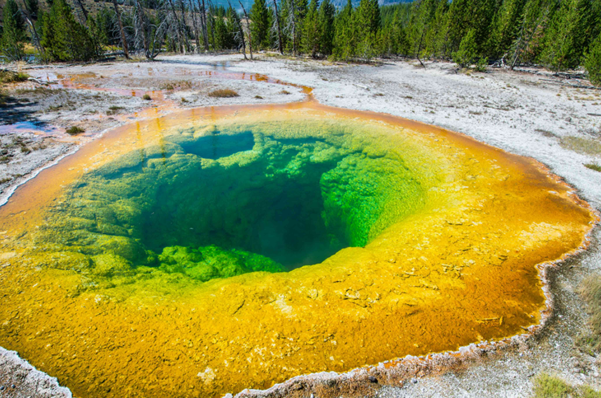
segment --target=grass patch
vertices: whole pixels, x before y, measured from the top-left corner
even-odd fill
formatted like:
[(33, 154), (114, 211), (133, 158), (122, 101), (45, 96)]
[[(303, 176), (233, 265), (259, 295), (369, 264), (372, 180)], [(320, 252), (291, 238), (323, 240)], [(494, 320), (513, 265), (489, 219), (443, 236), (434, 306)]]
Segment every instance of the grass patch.
[(26, 74), (21, 72), (14, 72), (6, 70), (2, 70), (1, 72), (0, 70), (0, 83), (9, 83), (26, 81), (29, 77), (30, 76)]
[(589, 325), (590, 330), (580, 335), (576, 342), (579, 347), (584, 350), (593, 355), (601, 350), (601, 275), (595, 275), (586, 279), (582, 284), (580, 288), (580, 293), (587, 304), (588, 308), (588, 313), (590, 314)]
[(601, 398), (601, 392), (596, 391), (588, 386), (574, 387), (567, 383), (559, 377), (552, 376), (546, 373), (539, 373), (533, 381), (534, 385), (533, 394), (533, 398)]
[(601, 172), (601, 165), (593, 163), (586, 163), (588, 164), (584, 164), (584, 166), (592, 170), (599, 172)]
[(176, 89), (184, 90), (193, 88), (194, 84), (191, 81), (187, 80), (181, 80), (183, 81), (178, 81), (166, 83), (161, 86), (160, 89), (163, 90), (172, 91)]
[(220, 89), (212, 91), (208, 94), (209, 97), (218, 98), (227, 98), (238, 97), (239, 95), (236, 91), (229, 89)]
[(42, 86), (41, 87), (37, 87), (32, 89), (30, 88), (23, 88), (15, 90), (15, 94), (20, 95), (44, 95), (42, 96), (49, 95), (59, 94), (64, 90), (52, 90)]
[(121, 109), (122, 111), (123, 107), (117, 106), (111, 106), (106, 113), (108, 115), (112, 115), (117, 114)]
[(573, 393), (574, 389), (564, 381), (561, 379), (550, 375), (546, 373), (540, 373), (534, 380), (534, 398), (568, 398)]
[(561, 146), (565, 148), (582, 154), (593, 155), (601, 155), (601, 143), (597, 140), (590, 138), (584, 138), (572, 136), (562, 137), (560, 142)]
[(85, 130), (77, 126), (72, 126), (66, 130), (66, 133), (73, 136), (73, 135), (77, 135), (82, 133), (86, 131)]
[(0, 107), (5, 106), (8, 101), (10, 97), (3, 91), (0, 91)]

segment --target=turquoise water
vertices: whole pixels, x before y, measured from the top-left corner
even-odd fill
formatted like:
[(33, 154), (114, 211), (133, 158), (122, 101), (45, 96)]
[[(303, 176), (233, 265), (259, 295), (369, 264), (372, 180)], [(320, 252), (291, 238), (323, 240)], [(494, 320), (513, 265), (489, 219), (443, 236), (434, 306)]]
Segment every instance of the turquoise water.
[(40, 243), (53, 245), (54, 249), (84, 255), (79, 271), (101, 277), (130, 275), (149, 268), (169, 273), (178, 273), (200, 281), (258, 271), (279, 272), (321, 262), (347, 246), (363, 246), (390, 223), (420, 207), (424, 201), (421, 187), (399, 155), (373, 145), (373, 141), (363, 139), (334, 124), (299, 124), (286, 128), (272, 122), (253, 125), (231, 126), (222, 129), (204, 126), (179, 131), (165, 137), (161, 144), (131, 152), (86, 175), (68, 190), (68, 199), (54, 209), (49, 223), (39, 236)]

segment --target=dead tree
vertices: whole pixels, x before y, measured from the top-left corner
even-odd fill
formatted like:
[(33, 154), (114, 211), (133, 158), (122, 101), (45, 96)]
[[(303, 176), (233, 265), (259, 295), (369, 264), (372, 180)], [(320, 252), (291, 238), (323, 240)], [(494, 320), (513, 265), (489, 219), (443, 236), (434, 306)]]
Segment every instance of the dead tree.
[(84, 19), (84, 24), (87, 23), (88, 17), (88, 13), (81, 0), (77, 0), (77, 2), (82, 12)]
[(280, 54), (283, 55), (282, 34), (281, 35), (280, 19), (277, 4), (277, 0), (273, 0), (275, 16), (275, 23), (277, 27), (279, 50)]
[(179, 46), (180, 52), (184, 53), (185, 55), (185, 49), (183, 45), (183, 41), (181, 29), (181, 24), (177, 14), (173, 0), (169, 0), (168, 3), (169, 3), (173, 18), (175, 22), (175, 33), (177, 37), (177, 41)]
[(179, 0), (180, 2), (181, 19), (182, 23), (181, 30), (182, 28), (182, 34), (185, 40), (183, 44), (186, 50), (189, 50), (188, 33), (186, 18), (185, 11), (185, 4), (183, 0)]
[(252, 45), (252, 39), (250, 31), (250, 19), (241, 1), (242, 0), (239, 0), (239, 4), (241, 5), (243, 12), (247, 21), (248, 27), (248, 35), (249, 47), (250, 59), (253, 60)]
[(201, 28), (203, 37), (203, 43), (205, 52), (209, 52), (209, 46), (207, 28), (206, 14), (205, 1), (203, 0), (197, 0), (198, 5), (199, 9), (200, 15)]
[(149, 21), (143, 8), (141, 4), (140, 0), (134, 0), (133, 18), (135, 31), (134, 34), (134, 39), (135, 47), (139, 49), (141, 46), (143, 49), (145, 54), (147, 54), (149, 50)]
[(164, 34), (166, 27), (166, 22), (162, 22), (155, 30), (154, 35), (149, 34), (149, 39), (150, 44), (148, 49), (145, 54), (146, 58), (152, 60), (160, 53), (163, 42), (162, 38)]
[(116, 16), (118, 23), (122, 45), (123, 50), (125, 58), (128, 59), (130, 58), (127, 44), (127, 40), (125, 34), (124, 28), (122, 22), (121, 15), (117, 2), (117, 0), (113, 0), (113, 4), (115, 9)]
[(44, 50), (40, 43), (40, 38), (37, 31), (35, 27), (35, 23), (33, 22), (33, 18), (31, 14), (25, 4), (19, 8), (26, 22), (31, 34), (32, 40), (34, 46), (43, 56)]
[[(246, 46), (245, 41), (244, 34), (241, 21), (237, 14), (236, 15), (237, 21), (236, 21), (238, 29), (237, 35), (240, 37), (241, 42), (242, 46), (242, 50), (244, 58), (246, 61), (248, 59), (246, 55)], [(228, 0), (228, 4), (233, 13), (234, 12), (235, 12), (229, 0)]]
[(194, 37), (196, 45), (196, 52), (200, 54), (200, 34), (198, 26), (197, 15), (199, 14), (199, 10), (197, 10), (195, 5), (193, 1), (189, 0), (189, 6), (192, 13), (192, 24), (194, 32)]
[(297, 31), (296, 26), (297, 22), (296, 15), (297, 17), (296, 8), (296, 1), (294, 0), (287, 0), (290, 1), (291, 7), (291, 12), (289, 12), (289, 22), (291, 26), (292, 34), (293, 56), (297, 56)]

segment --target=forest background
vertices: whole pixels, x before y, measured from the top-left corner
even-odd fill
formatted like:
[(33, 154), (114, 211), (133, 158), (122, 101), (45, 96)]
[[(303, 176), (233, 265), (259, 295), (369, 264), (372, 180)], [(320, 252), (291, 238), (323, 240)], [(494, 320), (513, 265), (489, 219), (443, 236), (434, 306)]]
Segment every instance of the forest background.
[(363, 0), (341, 4), (339, 0), (255, 0), (251, 4), (236, 0), (175, 0), (114, 0), (107, 2), (84, 0), (6, 0), (2, 6), (0, 52), (5, 61), (71, 62), (100, 60), (110, 55), (139, 56), (153, 59), (161, 52), (194, 53), (241, 51), (245, 57), (259, 51), (275, 51), (297, 57), (327, 58), (333, 60), (355, 62), (367, 62), (375, 58), (400, 57), (417, 59), (421, 63), (425, 60), (451, 60), (462, 67), (483, 70), (489, 65), (512, 67), (523, 65), (541, 65), (556, 72), (584, 68), (592, 83), (601, 85), (601, 0), (418, 0), (382, 6), (377, 0)]

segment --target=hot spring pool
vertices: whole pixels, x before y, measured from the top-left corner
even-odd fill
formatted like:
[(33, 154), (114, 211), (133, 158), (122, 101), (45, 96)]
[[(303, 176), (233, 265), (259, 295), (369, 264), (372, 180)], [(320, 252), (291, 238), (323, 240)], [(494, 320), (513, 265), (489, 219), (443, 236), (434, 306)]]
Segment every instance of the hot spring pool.
[(0, 211), (3, 234), (0, 271), (0, 345), (12, 349), (83, 397), (161, 396), (219, 396), (248, 387), (263, 388), (301, 374), (323, 371), (343, 371), (409, 355), (455, 350), (470, 343), (511, 336), (540, 321), (545, 301), (537, 265), (562, 258), (582, 246), (595, 218), (593, 212), (537, 162), (506, 153), (451, 132), (395, 118), (304, 103), (269, 107), (235, 107), (195, 110), (126, 126), (87, 146), (23, 186)]

